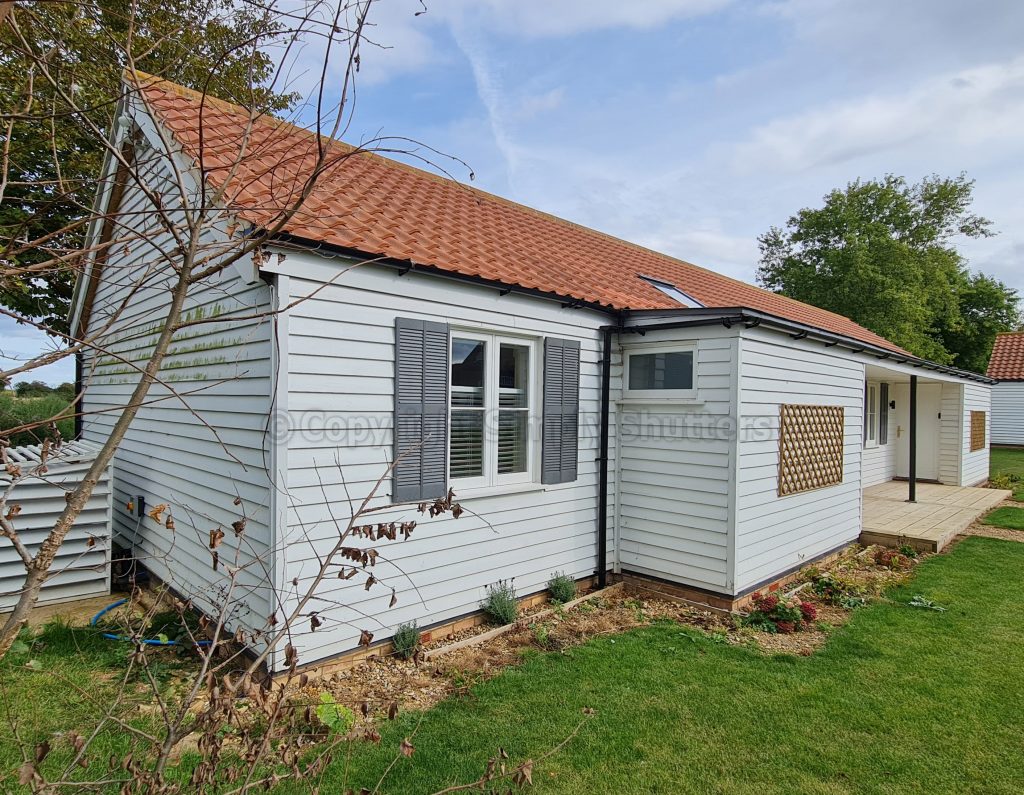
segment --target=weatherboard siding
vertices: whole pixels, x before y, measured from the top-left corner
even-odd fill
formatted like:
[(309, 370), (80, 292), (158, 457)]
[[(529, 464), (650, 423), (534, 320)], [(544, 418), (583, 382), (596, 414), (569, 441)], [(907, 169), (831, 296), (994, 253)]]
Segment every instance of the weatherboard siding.
[(871, 447), (864, 447), (862, 454), (862, 487), (864, 488), (890, 481), (896, 476), (897, 426), (894, 411), (890, 411), (888, 419), (888, 442)]
[[(596, 539), (600, 386), (600, 327), (607, 317), (587, 310), (564, 308), (561, 304), (436, 277), (408, 274), (375, 265), (359, 266), (340, 276), (348, 261), (291, 251), (282, 268), (288, 270), (291, 300), (299, 302), (289, 313), (287, 482), (288, 522), (281, 539), (284, 579), (300, 594), (319, 570), (318, 557), (328, 550), (352, 511), (382, 477), (373, 507), (389, 506), (392, 484), (385, 474), (393, 454), (394, 330), (396, 316), (446, 322), (452, 327), (532, 337), (550, 336), (576, 340), (581, 344), (580, 431), (577, 481), (555, 485), (530, 484), (485, 496), (456, 493), (467, 513), (456, 521), (448, 517), (430, 520), (408, 505), (374, 514), (367, 522), (416, 520), (420, 523), (409, 540), (371, 544), (357, 540), (353, 544), (377, 547), (381, 555), (373, 571), (381, 583), (367, 592), (364, 577), (341, 581), (333, 574), (317, 593), (325, 600), (321, 628), (299, 632), (294, 641), (303, 662), (310, 662), (355, 648), (362, 628), (385, 640), (400, 623), (416, 620), (420, 627), (476, 611), (488, 585), (510, 579), (521, 596), (542, 590), (553, 573), (560, 571), (581, 579), (598, 570)], [(613, 527), (609, 520), (608, 566), (614, 558)], [(614, 479), (609, 480), (609, 516), (614, 517)], [(393, 587), (398, 601), (394, 608), (387, 609)]]
[[(960, 417), (962, 432), (961, 440), (960, 473), (959, 485), (968, 486), (975, 486), (987, 481), (989, 475), (991, 432), (991, 388), (987, 385), (966, 382), (962, 387), (962, 409)], [(972, 452), (970, 448), (971, 425), (970, 417), (971, 411), (981, 411), (986, 413), (986, 444), (982, 449)]]
[(938, 459), (938, 482), (949, 485), (974, 485), (964, 483), (962, 468), (965, 444), (969, 446), (970, 425), (969, 415), (965, 426), (963, 408), (963, 385), (956, 383), (942, 383), (940, 390), (940, 409)]
[[(861, 492), (862, 415), (865, 367), (858, 359), (808, 340), (793, 340), (784, 335), (755, 329), (744, 331), (740, 340), (740, 425), (735, 527), (736, 594), (779, 575), (860, 536)], [(843, 482), (834, 486), (778, 497), (779, 417), (781, 404), (811, 404), (843, 407), (845, 425)]]
[(995, 445), (1024, 445), (1024, 381), (1007, 381), (992, 385), (991, 405), (990, 442)]
[(640, 342), (631, 337), (622, 348), (623, 356), (643, 351), (647, 345), (671, 342), (695, 344), (695, 401), (632, 400), (625, 394), (619, 408), (618, 438), (619, 442), (618, 505), (619, 557), (622, 570), (723, 593), (731, 588), (729, 568), (730, 494), (736, 419), (734, 396), (738, 332), (711, 326), (688, 330), (648, 332)]
[[(218, 611), (218, 590), (226, 581), (224, 570), (213, 572), (208, 532), (219, 526), (228, 534), (219, 551), (222, 562), (241, 565), (231, 627), (262, 628), (271, 609), (272, 595), (266, 571), (272, 568), (269, 515), (270, 487), (266, 433), (271, 403), (271, 323), (266, 319), (232, 321), (229, 315), (263, 313), (270, 307), (271, 289), (264, 283), (246, 284), (234, 266), (194, 287), (185, 304), (184, 318), (214, 320), (177, 332), (155, 383), (114, 457), (113, 530), (115, 543), (131, 552), (160, 579), (207, 611)], [(130, 246), (115, 245), (102, 271), (87, 330), (99, 336), (99, 352), (84, 356), (83, 438), (103, 444), (129, 398), (160, 332), (169, 302), (172, 272), (158, 252), (173, 250), (169, 234), (158, 226), (139, 187), (129, 183), (122, 202), (121, 228), (134, 230)], [(164, 206), (173, 214), (175, 192), (163, 160), (152, 149), (140, 144), (136, 161), (148, 187), (165, 195)], [(140, 495), (148, 508), (167, 503), (175, 528), (136, 514)], [(244, 536), (236, 542), (230, 525), (244, 514), (247, 520)], [(212, 226), (202, 237), (206, 245), (222, 239)]]

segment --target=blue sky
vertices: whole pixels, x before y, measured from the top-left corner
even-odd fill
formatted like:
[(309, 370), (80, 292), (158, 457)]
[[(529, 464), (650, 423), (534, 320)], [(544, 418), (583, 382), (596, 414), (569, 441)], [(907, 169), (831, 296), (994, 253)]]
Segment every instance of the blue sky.
[[(932, 173), (955, 175), (964, 170), (977, 181), (975, 210), (993, 220), (998, 237), (962, 244), (972, 266), (1024, 290), (1024, 3), (950, 0), (742, 0), (426, 0), (426, 14), (418, 0), (383, 0), (371, 15), (377, 47), (364, 48), (352, 139), (380, 134), (409, 136), (469, 162), (478, 187), (746, 280), (754, 280), (758, 235), (853, 179), (896, 173), (915, 180)], [(30, 352), (35, 335), (12, 341), (2, 323), (3, 351)], [(46, 381), (70, 379), (71, 367), (44, 373)], [(312, 84), (300, 67), (292, 73), (300, 90)], [(310, 44), (301, 61), (316, 63), (315, 46)], [(451, 173), (466, 180), (467, 169), (451, 162)]]

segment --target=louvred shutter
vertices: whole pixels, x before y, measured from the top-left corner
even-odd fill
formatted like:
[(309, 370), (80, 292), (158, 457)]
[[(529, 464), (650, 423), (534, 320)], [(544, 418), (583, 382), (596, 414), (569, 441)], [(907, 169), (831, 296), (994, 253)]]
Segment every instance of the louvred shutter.
[(447, 490), (449, 331), (448, 324), (398, 317), (395, 328), (395, 382), (394, 453), (397, 463), (393, 472), (393, 503), (426, 500), (443, 496)]

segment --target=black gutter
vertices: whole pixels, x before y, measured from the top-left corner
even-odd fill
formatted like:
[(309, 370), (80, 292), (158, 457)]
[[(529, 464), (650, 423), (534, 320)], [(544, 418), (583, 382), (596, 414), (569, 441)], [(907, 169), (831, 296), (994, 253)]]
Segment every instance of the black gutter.
[[(791, 332), (795, 340), (811, 337), (825, 341), (831, 347), (838, 345), (847, 348), (855, 353), (870, 353), (880, 359), (922, 368), (986, 384), (993, 384), (998, 381), (983, 375), (936, 363), (907, 354), (901, 354), (874, 344), (864, 342), (842, 335), (826, 331), (819, 328), (748, 308), (732, 307), (681, 310), (687, 317), (738, 315), (744, 323), (768, 326)], [(640, 327), (651, 330), (680, 328), (690, 324), (686, 321), (670, 321), (646, 325)], [(657, 316), (665, 313), (658, 310), (642, 310), (629, 313), (632, 317)]]
[(324, 256), (349, 258), (368, 264), (375, 264), (397, 270), (403, 275), (412, 272), (493, 288), (504, 294), (515, 293), (557, 302), (565, 308), (586, 308), (610, 315), (620, 315), (622, 311), (606, 304), (583, 300), (573, 296), (516, 285), (505, 282), (415, 263), (409, 260), (400, 260), (384, 256), (376, 256), (360, 250), (316, 241), (285, 233), (278, 233), (268, 243), (272, 245), (288, 246), (297, 250), (310, 251)]

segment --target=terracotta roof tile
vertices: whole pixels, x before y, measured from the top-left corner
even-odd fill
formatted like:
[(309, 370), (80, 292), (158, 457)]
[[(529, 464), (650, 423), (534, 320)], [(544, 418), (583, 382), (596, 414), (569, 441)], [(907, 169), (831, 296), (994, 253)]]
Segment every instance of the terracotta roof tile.
[(1008, 332), (997, 335), (988, 367), (987, 375), (992, 378), (1000, 380), (1024, 380), (1024, 332)]
[[(640, 274), (668, 282), (709, 307), (743, 307), (771, 314), (904, 354), (901, 348), (845, 317), (773, 293), (441, 177), (328, 139), (328, 151), (337, 157), (318, 182), (306, 205), (285, 225), (284, 231), (297, 237), (513, 285), (538, 290), (618, 309), (680, 309), (678, 304), (640, 278)], [(244, 109), (159, 79), (144, 77), (140, 85), (144, 99), (186, 152), (198, 160), (202, 149), (202, 165), (212, 186), (221, 187), (228, 177), (227, 204), (243, 219), (256, 224), (267, 223), (288, 206), (312, 168), (316, 153), (316, 137), (310, 132), (270, 117), (256, 117), (237, 171), (230, 177), (228, 168), (237, 158), (251, 115)]]

